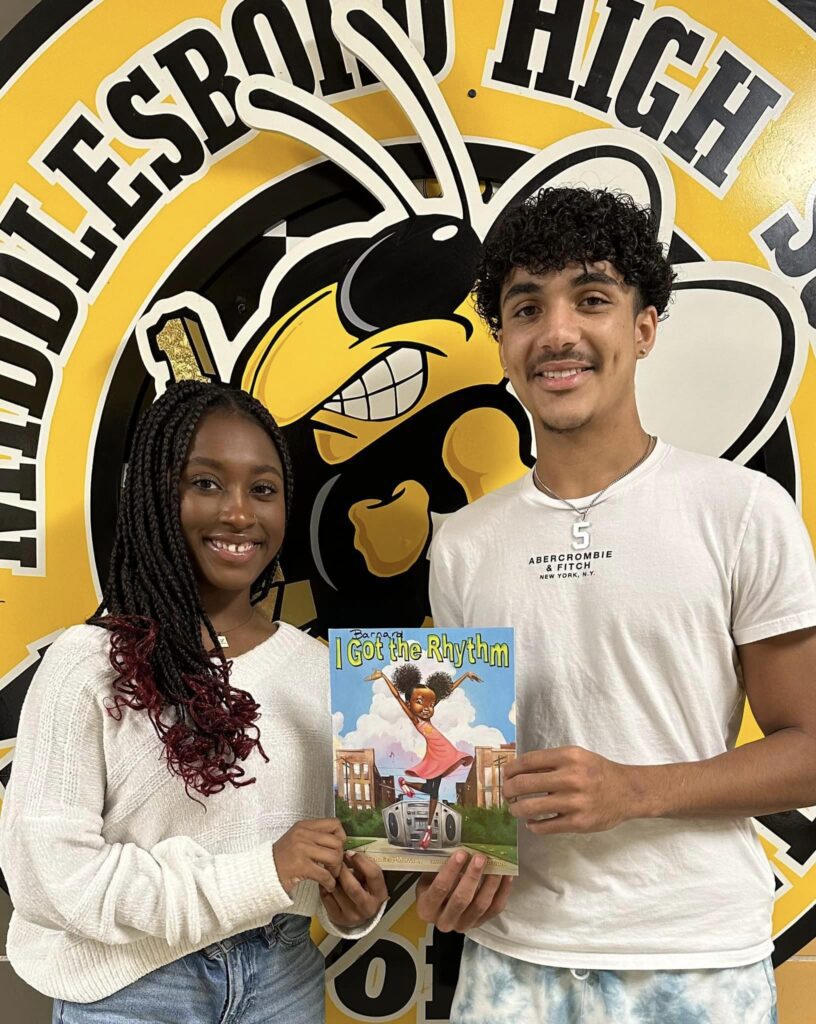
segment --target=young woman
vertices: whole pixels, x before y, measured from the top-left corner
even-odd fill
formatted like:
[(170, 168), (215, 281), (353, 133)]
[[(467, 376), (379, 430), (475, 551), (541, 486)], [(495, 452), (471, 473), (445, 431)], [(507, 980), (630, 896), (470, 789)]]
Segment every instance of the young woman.
[(110, 570), (102, 604), (88, 623), (65, 630), (48, 650), (23, 707), (11, 781), (3, 808), (0, 852), (15, 908), (8, 935), (8, 955), (19, 976), (54, 999), (54, 1022), (191, 1022), (310, 1024), (323, 1020), (323, 960), (309, 938), (310, 917), (316, 912), (329, 932), (362, 935), (372, 924), (387, 894), (381, 871), (363, 855), (343, 856), (343, 829), (329, 814), (332, 800), (327, 658), (322, 644), (284, 623), (271, 623), (255, 608), (273, 581), (291, 502), (292, 476), (285, 444), (270, 414), (247, 394), (221, 385), (185, 382), (167, 389), (138, 424), (128, 465)]

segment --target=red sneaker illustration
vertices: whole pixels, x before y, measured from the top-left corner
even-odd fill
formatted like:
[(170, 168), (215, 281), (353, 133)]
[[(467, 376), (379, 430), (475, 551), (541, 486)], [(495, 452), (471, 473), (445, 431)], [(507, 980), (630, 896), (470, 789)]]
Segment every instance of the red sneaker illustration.
[(429, 845), (430, 845), (432, 832), (430, 826), (428, 826), (425, 831), (423, 836), (419, 843), (419, 847), (424, 850), (428, 849)]
[(407, 784), (404, 777), (400, 776), (398, 779), (398, 784), (403, 794), (409, 798), (414, 798), (415, 794), (414, 790)]

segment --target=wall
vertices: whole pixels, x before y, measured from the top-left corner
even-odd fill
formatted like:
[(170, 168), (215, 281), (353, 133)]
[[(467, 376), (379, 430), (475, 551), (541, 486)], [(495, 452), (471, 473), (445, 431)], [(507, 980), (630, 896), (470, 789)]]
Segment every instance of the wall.
[[(501, 207), (551, 180), (611, 184), (652, 203), (681, 276), (676, 299), (654, 355), (639, 370), (638, 393), (645, 425), (668, 441), (751, 465), (778, 479), (798, 501), (811, 532), (816, 528), (816, 370), (811, 352), (816, 317), (816, 246), (813, 241), (816, 153), (811, 145), (816, 47), (815, 5), (758, 0), (682, 0), (665, 4), (520, 0), (465, 1), (385, 2), (425, 59), (428, 78), (380, 66), (387, 89), (341, 46), (320, 0), (291, 0), (266, 24), (250, 17), (247, 0), (107, 1), (88, 3), (42, 4), (0, 50), (0, 69), (31, 62), (0, 91), (4, 151), (0, 170), (0, 281), (7, 323), (0, 391), (0, 573), (3, 652), (0, 661), (0, 784), (7, 781), (20, 702), (41, 655), (56, 633), (94, 608), (110, 548), (116, 495), (135, 416), (172, 377), (217, 375), (251, 389), (275, 411), (296, 452), (301, 510), (270, 611), (324, 636), (327, 626), (418, 624), (426, 617), (427, 548), (435, 519), (525, 471), (533, 457), (528, 420), (504, 385), (492, 343), (470, 306), (467, 280), (433, 270), (429, 241), (442, 215), (457, 226), (447, 266), (463, 266), (468, 237), (483, 237)], [(379, 939), (347, 954), (326, 939), (330, 1022), (383, 1016), (403, 1022), (442, 1020), (451, 982), (450, 953), (415, 919), (408, 890), (399, 889)], [(805, 1024), (816, 968), (816, 826), (812, 810), (767, 818), (757, 824), (779, 882), (775, 925), (783, 1024)], [(274, 131), (248, 131), (234, 110), (253, 117), (236, 85), (249, 71), (271, 70), (327, 101), (315, 108), (327, 132), (307, 133), (298, 118)], [(356, 325), (305, 299), (340, 286), (344, 265), (411, 219), (422, 226), (414, 240), (366, 262), (364, 279), (383, 278)], [(384, 344), (397, 386), (383, 395), (393, 405), (375, 416), (353, 403)], [(42, 1001), (20, 994), (19, 1021), (46, 1019)], [(383, 988), (366, 994), (366, 971), (377, 960), (385, 968)], [(25, 992), (0, 962), (2, 992)], [(351, 118), (328, 140), (330, 111)], [(5, 5), (0, 32), (24, 9)], [(749, 716), (742, 739), (757, 735)]]

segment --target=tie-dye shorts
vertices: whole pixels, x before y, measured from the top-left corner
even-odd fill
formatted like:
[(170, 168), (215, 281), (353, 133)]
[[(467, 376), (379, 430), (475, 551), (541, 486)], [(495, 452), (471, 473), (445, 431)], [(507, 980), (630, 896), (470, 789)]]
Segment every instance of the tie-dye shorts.
[(501, 954), (466, 938), (457, 988), (450, 1017), (451, 1024), (777, 1024), (776, 989), (770, 959), (742, 967), (703, 970), (629, 971), (569, 969), (537, 965)]

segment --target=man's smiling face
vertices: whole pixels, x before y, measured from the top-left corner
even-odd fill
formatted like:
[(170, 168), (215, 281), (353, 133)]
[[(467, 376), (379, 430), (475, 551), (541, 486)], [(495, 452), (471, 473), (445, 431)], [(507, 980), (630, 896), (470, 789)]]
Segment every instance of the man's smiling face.
[(611, 262), (603, 261), (585, 265), (578, 263), (568, 264), (563, 270), (537, 275), (521, 268), (514, 268), (504, 282), (501, 293), (500, 357), (507, 376), (524, 406), (545, 430), (560, 432), (577, 430), (589, 423), (613, 425), (634, 410), (634, 369), (637, 358), (651, 350), (658, 316), (653, 306), (641, 310), (638, 290), (626, 284)]

